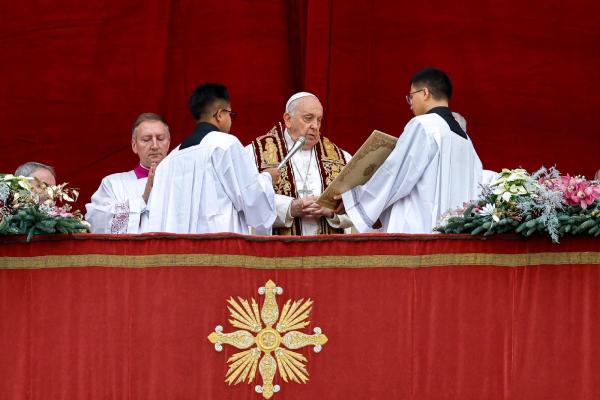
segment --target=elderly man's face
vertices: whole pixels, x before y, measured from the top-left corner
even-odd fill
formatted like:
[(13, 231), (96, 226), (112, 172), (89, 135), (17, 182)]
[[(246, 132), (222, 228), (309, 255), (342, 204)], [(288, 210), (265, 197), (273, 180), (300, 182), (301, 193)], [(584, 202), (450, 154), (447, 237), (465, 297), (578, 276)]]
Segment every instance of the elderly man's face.
[(56, 184), (56, 180), (53, 174), (48, 170), (44, 168), (37, 168), (32, 174), (31, 172), (31, 177), (35, 178), (49, 186), (55, 186)]
[(167, 155), (170, 143), (170, 135), (165, 125), (159, 121), (143, 121), (137, 128), (136, 133), (132, 139), (132, 151), (139, 156), (140, 162), (145, 168), (150, 168), (153, 163), (157, 164)]
[(33, 191), (39, 195), (42, 200), (47, 200), (47, 194), (44, 189), (45, 188), (44, 184), (48, 186), (56, 186), (56, 180), (53, 174), (48, 169), (42, 168), (38, 168), (32, 172), (29, 176), (34, 178), (30, 183)]
[(292, 139), (297, 140), (300, 136), (304, 136), (306, 141), (303, 147), (306, 151), (311, 148), (320, 140), (320, 128), (323, 115), (323, 108), (319, 100), (313, 96), (308, 96), (299, 99), (291, 114), (286, 112), (284, 115), (284, 121)]

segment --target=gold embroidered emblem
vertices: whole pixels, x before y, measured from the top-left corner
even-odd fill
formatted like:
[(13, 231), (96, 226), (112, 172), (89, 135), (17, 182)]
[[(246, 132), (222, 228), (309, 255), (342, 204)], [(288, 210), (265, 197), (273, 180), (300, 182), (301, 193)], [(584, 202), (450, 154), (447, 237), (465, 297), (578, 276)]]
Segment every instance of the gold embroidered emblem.
[(266, 139), (265, 147), (265, 151), (262, 152), (262, 154), (263, 162), (269, 165), (274, 164), (278, 164), (277, 149), (277, 147), (272, 138), (271, 139), (270, 137)]
[(325, 159), (332, 160), (338, 160), (340, 159), (335, 149), (333, 144), (331, 142), (326, 136), (322, 140), (323, 146), (325, 150)]
[(217, 326), (214, 331), (208, 336), (208, 340), (215, 345), (216, 351), (222, 351), (224, 343), (246, 351), (233, 354), (227, 361), (229, 367), (224, 380), (229, 385), (245, 381), (249, 384), (255, 379), (257, 366), (262, 379), (262, 385), (255, 385), (255, 391), (262, 394), (265, 399), (269, 399), (282, 388), (278, 385), (273, 385), (274, 375), (278, 372), (284, 382), (292, 381), (305, 383), (309, 380), (305, 364), (307, 360), (302, 354), (293, 350), (312, 345), (314, 352), (319, 353), (328, 339), (317, 326), (313, 330), (314, 334), (310, 335), (296, 330), (306, 327), (311, 322), (307, 320), (314, 301), (301, 299), (295, 301), (287, 300), (280, 313), (275, 296), (283, 294), (283, 289), (277, 286), (271, 279), (264, 286), (258, 289), (258, 293), (265, 296), (260, 314), (257, 301), (252, 297), (250, 304), (247, 300), (238, 297), (237, 301), (230, 297), (228, 309), (231, 317), (229, 323), (234, 327), (242, 329), (229, 333), (223, 333), (223, 326)]

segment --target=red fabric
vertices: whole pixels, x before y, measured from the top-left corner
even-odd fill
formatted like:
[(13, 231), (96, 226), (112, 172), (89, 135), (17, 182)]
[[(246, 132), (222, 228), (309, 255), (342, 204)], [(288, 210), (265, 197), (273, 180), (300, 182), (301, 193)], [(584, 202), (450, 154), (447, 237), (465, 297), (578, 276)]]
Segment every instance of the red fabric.
[(598, 14), (600, 6), (592, 0), (511, 2), (501, 4), (471, 0), (457, 4), (445, 1), (407, 3), (386, 0), (333, 2), (304, 0), (255, 2), (239, 1), (159, 1), (77, 2), (58, 0), (31, 5), (27, 2), (4, 2), (0, 15), (0, 110), (2, 149), (0, 171), (11, 172), (22, 162), (35, 160), (55, 165), (59, 179), (82, 189), (80, 204), (86, 203), (104, 175), (131, 169), (137, 160), (129, 147), (130, 127), (136, 116), (143, 111), (159, 112), (169, 119), (175, 147), (193, 128), (186, 102), (193, 87), (204, 81), (220, 81), (230, 86), (234, 109), (241, 114), (232, 127), (244, 143), (269, 129), (282, 114), (285, 101), (294, 90), (313, 90), (325, 104), (324, 133), (353, 153), (375, 127), (398, 136), (411, 115), (404, 99), (410, 76), (425, 65), (436, 65), (450, 73), (456, 88), (452, 107), (468, 119), (468, 130), (487, 169), (522, 166), (529, 169), (556, 164), (564, 173), (592, 175), (598, 167), (595, 109), (600, 102), (600, 80), (594, 78), (600, 65)]
[[(261, 399), (250, 384), (225, 385), (226, 359), (236, 351), (228, 346), (218, 354), (206, 338), (218, 323), (231, 332), (225, 301), (230, 297), (259, 298), (255, 290), (271, 278), (285, 290), (278, 298), (279, 308), (286, 299), (313, 298), (309, 329), (319, 325), (330, 340), (318, 355), (305, 348), (310, 379), (306, 385), (276, 381), (283, 389), (274, 399), (511, 399), (596, 399), (600, 394), (600, 355), (596, 339), (600, 334), (600, 320), (596, 311), (600, 301), (600, 257), (593, 264), (547, 265), (521, 267), (485, 266), (463, 266), (416, 268), (351, 268), (341, 265), (334, 268), (256, 269), (252, 268), (171, 266), (152, 268), (86, 268), (0, 269), (0, 391), (3, 399), (214, 399), (220, 398)], [(313, 238), (289, 240), (226, 235), (222, 237), (192, 236), (175, 241), (168, 237), (115, 237), (91, 235), (58, 241), (53, 238), (39, 238), (29, 246), (18, 240), (3, 241), (0, 247), (3, 256), (31, 258), (48, 255), (107, 254), (216, 254), (260, 255), (273, 257), (328, 256), (397, 255), (496, 253), (532, 255), (546, 253), (598, 254), (597, 239), (575, 238), (553, 246), (544, 237), (525, 242), (509, 236), (482, 241), (449, 237), (368, 235), (354, 240), (336, 236), (322, 242)]]
[(118, 255), (189, 254), (199, 253), (244, 255), (248, 254), (261, 257), (291, 257), (337, 255), (412, 255), (457, 254), (465, 253), (467, 245), (470, 253), (497, 254), (533, 254), (551, 252), (584, 252), (597, 246), (598, 240), (591, 237), (563, 238), (559, 246), (551, 246), (549, 238), (541, 237), (524, 240), (522, 236), (509, 234), (482, 239), (482, 236), (429, 234), (418, 235), (402, 234), (371, 234), (292, 237), (278, 236), (252, 236), (230, 233), (185, 235), (162, 233), (150, 233), (141, 235), (134, 234), (116, 235), (94, 234), (64, 235), (37, 235), (28, 244), (22, 236), (0, 236), (1, 254), (7, 257), (31, 257), (41, 255), (77, 255), (93, 254), (99, 248), (103, 254)]

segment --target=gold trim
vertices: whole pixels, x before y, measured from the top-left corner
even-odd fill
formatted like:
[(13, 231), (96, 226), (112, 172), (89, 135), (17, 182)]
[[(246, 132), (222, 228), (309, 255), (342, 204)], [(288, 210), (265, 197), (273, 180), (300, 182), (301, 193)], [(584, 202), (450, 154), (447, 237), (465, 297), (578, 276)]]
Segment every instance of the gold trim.
[(146, 268), (169, 266), (181, 266), (196, 267), (205, 266), (228, 267), (238, 267), (254, 269), (308, 269), (331, 268), (374, 268), (378, 267), (389, 268), (417, 268), (441, 266), (500, 266), (511, 267), (541, 265), (587, 264), (600, 265), (600, 252), (542, 252), (538, 253), (504, 254), (482, 253), (460, 253), (420, 255), (307, 256), (289, 257), (265, 257), (245, 255), (215, 254), (167, 254), (145, 255), (111, 255), (97, 254), (75, 255), (55, 255), (24, 257), (0, 257), (0, 269), (30, 269), (86, 267)]

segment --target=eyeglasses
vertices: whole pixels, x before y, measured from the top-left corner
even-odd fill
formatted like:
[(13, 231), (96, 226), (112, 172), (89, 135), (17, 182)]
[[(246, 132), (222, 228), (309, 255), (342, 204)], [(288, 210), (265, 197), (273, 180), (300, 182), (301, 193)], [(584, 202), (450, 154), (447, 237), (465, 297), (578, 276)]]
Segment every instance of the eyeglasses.
[(406, 98), (407, 103), (411, 106), (412, 106), (412, 96), (417, 93), (425, 90), (425, 88), (412, 92), (405, 96)]
[(223, 111), (229, 113), (232, 120), (234, 120), (237, 115), (237, 113), (232, 111), (232, 110), (223, 108), (225, 109), (223, 109), (218, 110), (214, 115), (213, 113), (213, 117), (216, 117), (219, 111)]

